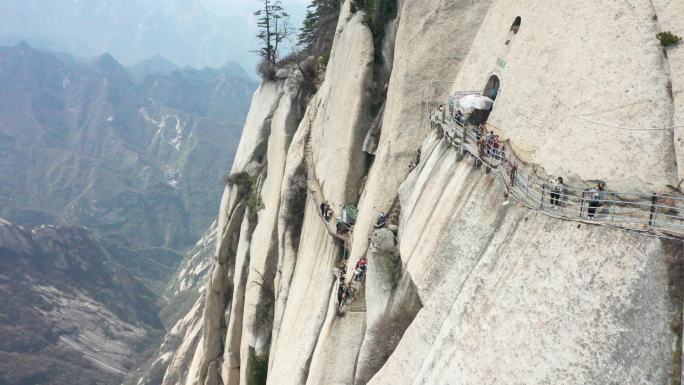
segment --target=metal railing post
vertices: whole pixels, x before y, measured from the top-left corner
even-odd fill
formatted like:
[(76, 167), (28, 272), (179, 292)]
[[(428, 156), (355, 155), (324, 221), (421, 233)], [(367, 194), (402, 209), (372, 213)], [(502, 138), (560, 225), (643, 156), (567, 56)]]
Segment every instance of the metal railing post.
[(461, 156), (464, 152), (464, 146), (466, 131), (465, 125), (463, 125), (462, 128), (462, 134), (460, 142), (460, 150)]
[(542, 188), (541, 199), (540, 208), (543, 212), (544, 197), (546, 189), (546, 185), (544, 184), (542, 184)]
[(614, 222), (615, 212), (616, 202), (617, 198), (617, 194), (614, 193), (613, 196), (612, 206), (611, 213), (611, 222)]
[(649, 226), (655, 226), (656, 219), (657, 213), (657, 207), (658, 197), (655, 192), (654, 194), (653, 192), (651, 199), (651, 204), (649, 220)]
[(581, 199), (580, 201), (580, 205), (579, 218), (582, 218), (583, 212), (584, 202), (585, 192), (587, 191), (582, 191)]

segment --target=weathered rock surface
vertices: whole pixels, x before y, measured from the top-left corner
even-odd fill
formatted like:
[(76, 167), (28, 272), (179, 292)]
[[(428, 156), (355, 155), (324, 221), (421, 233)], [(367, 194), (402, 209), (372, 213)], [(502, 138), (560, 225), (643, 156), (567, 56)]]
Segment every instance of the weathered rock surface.
[[(667, 87), (673, 101), (673, 119), (669, 122), (663, 122), (663, 126), (671, 125), (674, 130), (674, 144), (678, 169), (678, 180), (677, 187), (681, 187), (681, 183), (684, 178), (684, 138), (682, 137), (684, 130), (684, 49), (681, 44), (665, 48), (666, 61), (665, 70), (669, 77)], [(681, 36), (681, 31), (684, 31), (684, 20), (680, 17), (684, 12), (684, 3), (674, 0), (654, 0), (652, 3), (654, 15), (655, 28), (657, 32), (670, 31)]]
[[(461, 67), (491, 2), (487, 0), (479, 2), (442, 0), (418, 1), (404, 0), (401, 8), (399, 26), (396, 36), (393, 67), (387, 93), (387, 102), (383, 117), (382, 130), (373, 166), (370, 171), (360, 205), (360, 211), (357, 228), (369, 230), (378, 212), (388, 210), (394, 200), (398, 187), (407, 175), (409, 164), (426, 134), (424, 120), (426, 112), (425, 100), (429, 97), (425, 93), (431, 81), (451, 81)], [(355, 237), (352, 258), (357, 259), (366, 249), (367, 237), (360, 234)], [(447, 88), (439, 95), (432, 93), (432, 97), (446, 97)]]
[[(615, 2), (607, 4), (583, 2), (581, 7), (568, 4), (540, 8), (535, 1), (494, 2), (476, 37), (461, 70), (452, 77), (452, 90), (483, 90), (490, 76), (497, 76), (501, 82), (499, 96), (488, 122), (498, 128), (503, 138), (510, 138), (514, 144), (513, 148), (524, 160), (541, 165), (549, 174), (570, 177), (577, 181), (605, 180), (610, 189), (621, 191), (668, 192), (666, 185), (677, 185), (677, 165), (673, 143), (674, 107), (672, 98), (668, 62), (655, 35), (658, 31), (657, 15), (648, 2), (631, 5)], [(518, 34), (510, 33), (511, 24), (518, 15), (522, 21)], [(594, 29), (585, 29), (588, 24), (602, 26)]]
[[(199, 343), (185, 384), (250, 384), (268, 370), (268, 385), (331, 384), (668, 383), (678, 356), (674, 323), (681, 298), (672, 294), (672, 262), (680, 243), (601, 226), (557, 219), (504, 200), (504, 189), (495, 173), (488, 174), (459, 155), (427, 127), (428, 100), (444, 102), (449, 91), (482, 89), (493, 74), (502, 82), (489, 123), (498, 134), (512, 141), (514, 152), (540, 174), (564, 175), (571, 185), (590, 185), (600, 178), (612, 189), (667, 192), (681, 180), (679, 132), (681, 65), (680, 46), (669, 48), (666, 58), (653, 35), (664, 28), (681, 35), (681, 6), (672, 1), (565, 4), (557, 1), (550, 7), (531, 1), (482, 1), (404, 0), (397, 19), (385, 28), (387, 40), (376, 45), (362, 11), (344, 3), (324, 81), (303, 112), (297, 70), (278, 83), (265, 83), (256, 96), (232, 174), (244, 172), (255, 178), (264, 209), (257, 209), (254, 228), (234, 208), (246, 201), (234, 184), (225, 191), (219, 222), (220, 243), (204, 314), (203, 342)], [(345, 261), (349, 277), (360, 256), (368, 256), (368, 270), (359, 295), (344, 314), (338, 317), (336, 268)], [(349, 243), (331, 236), (319, 213), (322, 198), (339, 214), (341, 204), (358, 203), (360, 213)], [(384, 108), (370, 109), (378, 75), (392, 69)], [(392, 214), (387, 228), (373, 229), (379, 212)], [(422, 156), (417, 168), (409, 174), (408, 167), (420, 147)], [(376, 150), (370, 139), (363, 143), (369, 132), (379, 135)], [(510, 27), (517, 15), (523, 20), (516, 34)], [(374, 62), (377, 56), (393, 60), (391, 65)]]
[[(553, 219), (518, 206), (503, 204), (503, 190), (491, 174), (486, 174), (466, 160), (458, 162), (454, 151), (431, 136), (424, 148), (425, 165), (406, 181), (402, 190), (401, 257), (425, 304), (385, 367), (374, 378), (370, 384), (403, 384), (498, 383), (502, 381), (518, 383), (583, 383), (600, 384), (613, 381), (631, 383), (646, 379), (650, 383), (664, 383), (670, 374), (672, 334), (668, 327), (671, 317), (667, 283), (666, 246), (658, 239), (609, 229)], [(441, 232), (420, 231), (435, 225)]]
[[(280, 337), (271, 351), (271, 374), (268, 384), (349, 383), (352, 379), (358, 346), (363, 334), (363, 323), (345, 322), (349, 327), (338, 329), (334, 306), (330, 300), (334, 279), (332, 271), (340, 251), (322, 224), (316, 203), (310, 197), (306, 203), (299, 250), (279, 333)], [(373, 46), (370, 31), (363, 25), (361, 12), (352, 16), (347, 3), (341, 13), (325, 81), (309, 105), (309, 111), (298, 130), (310, 130), (310, 145), (314, 173), (321, 186), (322, 194), (337, 212), (344, 203), (357, 201), (359, 186), (364, 172), (365, 162), (361, 146), (368, 122), (369, 93), (368, 88), (372, 74)], [(341, 370), (330, 370), (330, 363), (333, 359)], [(339, 338), (320, 338), (331, 333)], [(312, 292), (326, 295), (310, 296)], [(363, 322), (363, 315), (355, 317)]]

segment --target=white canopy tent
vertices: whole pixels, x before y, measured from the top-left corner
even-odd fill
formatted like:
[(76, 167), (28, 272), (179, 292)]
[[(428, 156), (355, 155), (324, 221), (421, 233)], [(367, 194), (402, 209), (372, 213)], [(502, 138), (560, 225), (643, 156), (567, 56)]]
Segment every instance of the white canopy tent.
[(458, 104), (460, 108), (465, 109), (473, 108), (479, 110), (490, 110), (494, 104), (494, 100), (488, 97), (481, 95), (470, 94), (462, 97), (458, 100)]

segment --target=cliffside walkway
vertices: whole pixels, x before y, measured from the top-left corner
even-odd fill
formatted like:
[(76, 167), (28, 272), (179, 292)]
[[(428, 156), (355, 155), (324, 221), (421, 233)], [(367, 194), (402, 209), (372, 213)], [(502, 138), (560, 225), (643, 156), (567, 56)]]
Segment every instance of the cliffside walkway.
[(348, 312), (357, 313), (366, 312), (365, 293), (365, 288), (364, 281), (357, 281), (352, 279), (348, 284), (350, 291), (350, 296), (348, 299), (338, 306), (338, 313), (343, 314)]
[[(328, 202), (323, 195), (321, 185), (317, 178), (313, 161), (313, 153), (311, 145), (310, 131), (307, 136), (304, 152), (304, 157), (307, 174), (307, 185), (315, 204), (317, 214), (323, 223), (330, 236), (341, 241), (347, 251), (351, 249), (351, 231), (342, 235), (338, 234), (335, 226), (330, 222), (326, 221), (319, 209), (322, 202)], [(347, 312), (366, 312), (364, 283), (365, 277), (360, 281), (353, 280), (353, 273), (352, 278), (348, 283), (342, 276), (335, 286), (335, 292), (336, 294), (340, 284), (346, 285), (349, 295), (346, 299), (341, 302), (336, 304), (338, 315), (342, 315)]]
[[(511, 198), (530, 209), (542, 212), (546, 215), (562, 219), (612, 227), (649, 234), (654, 236), (680, 239), (684, 238), (684, 198), (680, 197), (619, 192), (615, 191), (600, 191), (590, 188), (578, 188), (565, 185), (558, 203), (552, 204), (552, 189), (550, 181), (524, 169), (525, 164), (513, 153), (510, 141), (503, 141), (497, 146), (487, 141), (486, 134), (463, 119), (457, 119), (447, 113), (443, 120), (434, 114), (429, 117), (431, 128), (438, 131), (450, 145), (462, 154), (467, 153), (474, 158), (478, 166), (484, 165), (487, 171), (496, 173)], [(591, 203), (592, 196), (598, 192), (601, 196), (597, 205)]]
[(307, 185), (308, 189), (311, 193), (318, 214), (330, 236), (343, 242), (345, 248), (350, 249), (351, 245), (351, 233), (347, 233), (342, 235), (337, 233), (335, 225), (330, 222), (326, 221), (319, 209), (321, 203), (326, 202), (325, 198), (323, 195), (321, 186), (316, 176), (313, 164), (313, 158), (309, 135), (307, 138), (304, 151), (307, 176)]

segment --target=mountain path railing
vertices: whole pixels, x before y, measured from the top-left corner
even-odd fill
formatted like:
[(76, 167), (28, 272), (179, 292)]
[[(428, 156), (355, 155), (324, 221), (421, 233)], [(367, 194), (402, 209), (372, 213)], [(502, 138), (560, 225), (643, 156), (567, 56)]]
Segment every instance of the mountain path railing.
[[(649, 234), (660, 237), (680, 239), (684, 238), (684, 217), (680, 213), (684, 212), (684, 197), (630, 193), (584, 188), (576, 188), (564, 185), (561, 193), (554, 192), (552, 182), (524, 169), (525, 164), (515, 154), (509, 141), (502, 141), (496, 145), (486, 138), (488, 134), (466, 121), (465, 117), (456, 118), (447, 112), (428, 116), (431, 129), (440, 131), (446, 141), (462, 154), (467, 153), (473, 157), (478, 166), (484, 165), (487, 172), (495, 172), (505, 187), (507, 194), (519, 203), (528, 208), (556, 218), (612, 227)], [(600, 196), (599, 200), (591, 199), (595, 194)], [(552, 199), (552, 193), (557, 194), (557, 199)]]

